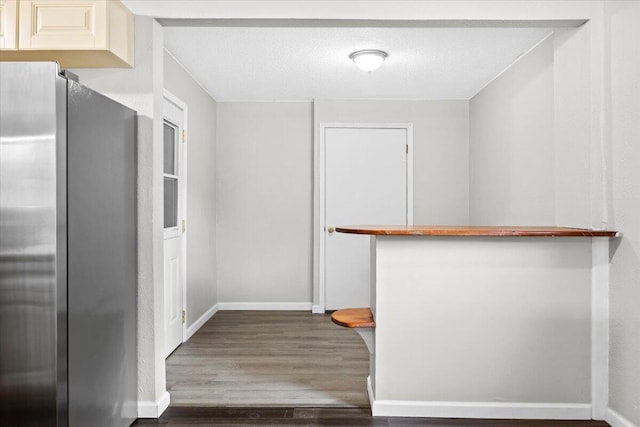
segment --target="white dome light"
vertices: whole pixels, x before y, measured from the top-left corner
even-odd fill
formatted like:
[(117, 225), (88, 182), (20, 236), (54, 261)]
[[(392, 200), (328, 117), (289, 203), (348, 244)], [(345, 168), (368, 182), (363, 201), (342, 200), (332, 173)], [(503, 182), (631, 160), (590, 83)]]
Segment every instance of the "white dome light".
[(353, 53), (349, 56), (360, 69), (364, 71), (369, 72), (373, 71), (379, 68), (387, 57), (389, 55), (385, 52), (380, 50), (360, 50)]

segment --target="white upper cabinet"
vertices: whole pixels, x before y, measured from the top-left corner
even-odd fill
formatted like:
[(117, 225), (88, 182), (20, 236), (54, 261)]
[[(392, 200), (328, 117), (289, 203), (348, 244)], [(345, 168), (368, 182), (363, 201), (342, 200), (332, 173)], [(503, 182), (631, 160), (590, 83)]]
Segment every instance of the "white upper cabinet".
[(68, 1), (38, 0), (21, 0), (20, 4), (19, 49), (49, 49), (54, 50), (61, 47), (68, 49), (107, 49), (107, 1), (82, 0)]
[(0, 49), (4, 49), (13, 50), (17, 49), (17, 23), (18, 19), (17, 4), (17, 0), (0, 0)]
[[(0, 0), (3, 4), (3, 23), (10, 20), (9, 12), (13, 11), (14, 22), (17, 22), (17, 51), (6, 51), (12, 49), (7, 41), (6, 30), (2, 33), (5, 41), (1, 55), (3, 60), (57, 60), (64, 68), (103, 67), (133, 67), (134, 51), (134, 16), (119, 0), (18, 0), (16, 9), (16, 1)], [(9, 8), (9, 3), (13, 3), (13, 9)]]

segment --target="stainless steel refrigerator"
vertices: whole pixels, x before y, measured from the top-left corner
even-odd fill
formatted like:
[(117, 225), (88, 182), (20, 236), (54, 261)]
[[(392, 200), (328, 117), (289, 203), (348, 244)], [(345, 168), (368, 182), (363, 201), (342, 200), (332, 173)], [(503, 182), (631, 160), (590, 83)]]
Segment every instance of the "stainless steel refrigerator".
[(130, 425), (137, 416), (136, 317), (136, 112), (85, 87), (60, 73), (56, 63), (0, 63), (0, 426), (114, 427)]

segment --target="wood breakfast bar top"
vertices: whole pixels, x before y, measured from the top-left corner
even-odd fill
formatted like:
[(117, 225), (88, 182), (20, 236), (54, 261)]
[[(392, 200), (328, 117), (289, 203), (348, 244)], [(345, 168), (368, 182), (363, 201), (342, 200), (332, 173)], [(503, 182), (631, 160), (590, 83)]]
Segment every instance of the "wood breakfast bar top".
[(400, 226), (384, 225), (363, 225), (361, 226), (344, 226), (336, 227), (337, 232), (352, 234), (401, 236), (478, 236), (499, 237), (503, 236), (524, 237), (616, 237), (619, 233), (615, 231), (566, 227), (544, 226), (453, 226), (431, 225)]

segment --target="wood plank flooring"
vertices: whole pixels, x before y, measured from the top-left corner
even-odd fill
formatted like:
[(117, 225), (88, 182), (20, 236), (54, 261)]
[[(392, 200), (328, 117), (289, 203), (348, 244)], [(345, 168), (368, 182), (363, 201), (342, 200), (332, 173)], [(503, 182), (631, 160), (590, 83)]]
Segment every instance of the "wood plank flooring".
[(502, 420), (421, 418), (371, 417), (368, 409), (360, 408), (180, 408), (170, 407), (160, 419), (138, 420), (133, 426), (199, 427), (214, 426), (376, 426), (406, 427), (411, 426), (446, 427), (609, 427), (606, 423), (598, 421)]
[(222, 311), (216, 314), (186, 343), (179, 347), (167, 360), (167, 384), (172, 406), (265, 407), (369, 407), (366, 390), (369, 356), (365, 344), (355, 331), (340, 327), (332, 323), (329, 315), (312, 314), (308, 312)]
[(214, 426), (370, 426), (490, 427), (608, 427), (607, 423), (594, 421), (494, 420), (380, 417), (371, 417), (366, 389), (366, 378), (368, 374), (368, 350), (355, 331), (333, 325), (329, 315), (314, 315), (304, 312), (223, 311), (218, 313), (199, 330), (191, 339), (176, 350), (167, 360), (167, 386), (171, 396), (171, 405), (159, 419), (138, 419), (133, 426), (197, 427)]

